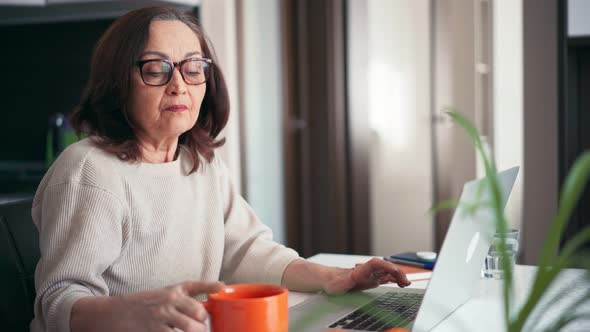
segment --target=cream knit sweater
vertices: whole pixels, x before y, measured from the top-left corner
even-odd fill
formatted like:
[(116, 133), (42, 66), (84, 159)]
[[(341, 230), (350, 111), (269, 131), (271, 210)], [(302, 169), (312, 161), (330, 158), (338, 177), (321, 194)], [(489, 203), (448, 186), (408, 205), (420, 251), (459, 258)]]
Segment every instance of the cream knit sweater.
[(66, 149), (46, 174), (38, 189), (33, 205), (32, 215), (40, 234), (41, 258), (37, 266), (35, 277), (37, 296), (35, 303), (35, 317), (31, 324), (31, 331), (69, 331), (70, 311), (75, 301), (86, 296), (114, 295), (158, 288), (189, 280), (207, 281), (280, 283), (283, 271), (290, 262), (298, 256), (296, 252), (272, 241), (271, 230), (261, 223), (247, 203), (235, 191), (225, 166), (217, 156), (210, 164), (204, 161), (196, 172), (187, 176), (191, 165), (187, 151), (182, 150), (176, 161), (160, 164), (128, 163), (94, 146), (90, 139), (84, 139)]

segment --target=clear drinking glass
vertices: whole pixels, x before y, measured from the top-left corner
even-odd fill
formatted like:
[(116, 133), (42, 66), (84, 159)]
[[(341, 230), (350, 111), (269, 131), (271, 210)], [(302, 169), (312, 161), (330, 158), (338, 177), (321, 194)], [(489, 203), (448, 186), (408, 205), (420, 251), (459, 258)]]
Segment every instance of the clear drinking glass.
[[(488, 279), (504, 279), (504, 274), (502, 258), (500, 247), (500, 237), (498, 233), (496, 233), (484, 262), (484, 266), (482, 270), (482, 277)], [(511, 229), (506, 232), (506, 249), (509, 263), (514, 270), (515, 260), (519, 247), (519, 230)]]

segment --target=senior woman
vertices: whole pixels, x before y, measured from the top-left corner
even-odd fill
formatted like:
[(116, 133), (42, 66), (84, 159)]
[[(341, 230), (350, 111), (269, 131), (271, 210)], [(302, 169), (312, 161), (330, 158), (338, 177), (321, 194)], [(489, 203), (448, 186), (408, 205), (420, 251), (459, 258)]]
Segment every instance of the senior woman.
[(292, 290), (341, 293), (354, 289), (368, 289), (387, 282), (394, 282), (403, 287), (409, 284), (405, 275), (391, 263), (376, 259), (352, 269), (331, 268), (311, 263), (298, 257), (296, 252), (272, 241), (271, 233), (234, 189), (227, 170), (214, 150), (225, 142), (216, 138), (228, 120), (229, 104), (225, 82), (207, 40), (192, 16), (168, 8), (152, 7), (133, 11), (117, 20), (105, 33), (97, 44), (91, 64), (90, 78), (79, 105), (72, 115), (73, 127), (89, 136), (65, 149), (48, 171), (38, 189), (33, 205), (33, 219), (40, 232), (41, 257), (36, 270), (36, 286), (35, 317), (31, 324), (32, 331), (171, 331), (177, 328), (186, 331), (204, 331), (207, 312), (194, 296), (221, 290), (223, 283), (254, 282), (281, 284)]

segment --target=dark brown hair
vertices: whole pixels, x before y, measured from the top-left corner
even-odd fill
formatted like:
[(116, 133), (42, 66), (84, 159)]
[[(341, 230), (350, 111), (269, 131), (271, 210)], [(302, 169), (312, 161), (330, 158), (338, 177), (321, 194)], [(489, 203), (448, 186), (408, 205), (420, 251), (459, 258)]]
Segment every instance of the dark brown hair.
[(91, 63), (90, 77), (82, 95), (80, 103), (74, 110), (71, 116), (71, 122), (78, 135), (85, 134), (95, 137), (94, 142), (101, 148), (131, 162), (141, 160), (141, 151), (131, 124), (128, 119), (127, 106), (131, 90), (131, 76), (136, 62), (142, 53), (149, 38), (149, 28), (152, 21), (161, 20), (182, 22), (195, 32), (201, 44), (203, 56), (214, 60), (210, 76), (207, 81), (206, 91), (196, 123), (191, 129), (180, 136), (179, 143), (189, 149), (193, 164), (190, 174), (197, 170), (200, 162), (199, 153), (209, 162), (214, 157), (214, 149), (223, 145), (226, 139), (215, 140), (227, 122), (229, 114), (229, 101), (227, 89), (223, 75), (216, 63), (215, 55), (196, 19), (191, 15), (166, 7), (149, 7), (130, 12), (116, 20), (102, 36), (95, 47)]

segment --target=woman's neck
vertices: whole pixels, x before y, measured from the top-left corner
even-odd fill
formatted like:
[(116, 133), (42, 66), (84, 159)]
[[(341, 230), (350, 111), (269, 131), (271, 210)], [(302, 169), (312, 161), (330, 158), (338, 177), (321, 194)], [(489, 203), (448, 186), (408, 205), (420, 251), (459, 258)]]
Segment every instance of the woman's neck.
[(142, 161), (148, 163), (162, 163), (174, 161), (177, 156), (178, 138), (169, 140), (157, 142), (152, 142), (140, 139), (138, 139), (139, 144), (142, 154)]

